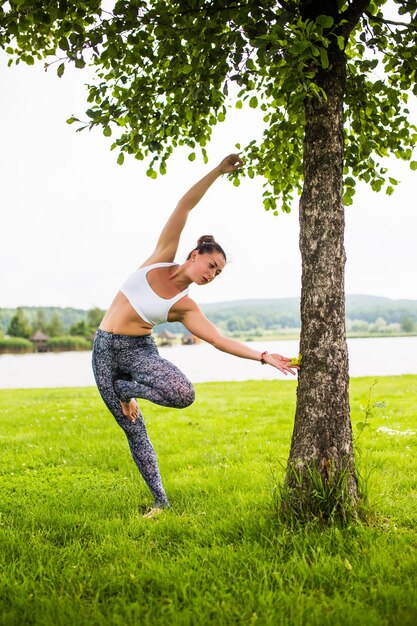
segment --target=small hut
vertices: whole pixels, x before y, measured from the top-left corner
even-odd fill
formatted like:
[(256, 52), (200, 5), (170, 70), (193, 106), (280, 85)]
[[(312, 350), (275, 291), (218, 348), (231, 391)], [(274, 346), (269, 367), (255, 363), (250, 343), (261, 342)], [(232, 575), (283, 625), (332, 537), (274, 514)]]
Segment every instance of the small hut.
[(171, 346), (176, 337), (175, 334), (174, 334), (167, 330), (163, 330), (157, 335), (159, 340), (159, 345), (162, 346)]
[(46, 335), (40, 330), (39, 330), (30, 337), (30, 341), (34, 344), (35, 350), (37, 352), (47, 352), (48, 350), (48, 345), (49, 337)]
[(194, 335), (190, 333), (187, 333), (182, 336), (182, 340), (181, 341), (183, 345), (193, 345), (197, 343), (200, 343), (201, 341), (199, 338)]

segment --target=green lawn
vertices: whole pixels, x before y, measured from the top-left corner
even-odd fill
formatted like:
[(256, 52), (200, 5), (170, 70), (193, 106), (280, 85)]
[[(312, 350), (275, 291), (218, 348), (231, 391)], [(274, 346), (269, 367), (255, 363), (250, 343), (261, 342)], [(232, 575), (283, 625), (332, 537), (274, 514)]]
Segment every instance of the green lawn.
[[(8, 626), (183, 625), (324, 625), (409, 626), (417, 624), (417, 435), (417, 376), (381, 378), (374, 390), (372, 401), (384, 401), (388, 406), (375, 409), (356, 446), (360, 473), (370, 475), (367, 488), (372, 511), (367, 523), (352, 524), (346, 528), (313, 526), (301, 529), (282, 524), (275, 514), (275, 484), (281, 480), (289, 448), (295, 404), (295, 382), (210, 383), (197, 385), (197, 401), (182, 412), (141, 403), (173, 508), (156, 520), (144, 520), (141, 515), (152, 500), (130, 457), (125, 437), (92, 388), (0, 391), (1, 430), (0, 557), (0, 623)], [(373, 378), (352, 379), (351, 402), (353, 424), (363, 420), (363, 407)]]

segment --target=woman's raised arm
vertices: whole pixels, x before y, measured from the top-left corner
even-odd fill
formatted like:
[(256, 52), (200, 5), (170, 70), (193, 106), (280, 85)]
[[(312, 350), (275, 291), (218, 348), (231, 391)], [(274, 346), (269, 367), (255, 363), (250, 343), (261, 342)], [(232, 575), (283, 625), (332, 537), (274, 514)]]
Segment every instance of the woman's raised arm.
[(243, 164), (242, 159), (236, 154), (231, 154), (221, 161), (221, 163), (212, 170), (188, 190), (184, 196), (179, 201), (176, 207), (161, 232), (155, 249), (151, 256), (145, 261), (144, 265), (159, 262), (170, 262), (174, 260), (177, 250), (180, 237), (188, 218), (189, 213), (198, 203), (218, 177), (226, 173), (230, 173), (239, 169)]

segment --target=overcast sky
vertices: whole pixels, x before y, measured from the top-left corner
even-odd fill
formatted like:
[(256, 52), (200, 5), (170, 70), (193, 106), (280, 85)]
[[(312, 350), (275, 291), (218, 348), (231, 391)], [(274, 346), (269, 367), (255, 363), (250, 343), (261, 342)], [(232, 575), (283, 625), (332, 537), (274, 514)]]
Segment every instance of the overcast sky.
[[(2, 92), (0, 103), (1, 146), (0, 166), (1, 171), (0, 307), (39, 306), (107, 307), (124, 278), (151, 253), (160, 230), (181, 195), (224, 156), (234, 151), (235, 142), (243, 143), (257, 136), (256, 113), (232, 110), (228, 120), (217, 127), (208, 150), (210, 161), (206, 167), (198, 157), (192, 164), (187, 158), (188, 151), (177, 152), (168, 164), (168, 174), (154, 181), (146, 178), (146, 164), (127, 156), (123, 167), (116, 164), (117, 152), (110, 152), (111, 139), (104, 138), (100, 130), (78, 133), (65, 121), (72, 113), (83, 119), (86, 106), (86, 72), (73, 70), (58, 79), (54, 69), (44, 72), (42, 66), (7, 68), (4, 57), (0, 65)], [(225, 179), (217, 181), (191, 215), (183, 236), (177, 260), (181, 263), (201, 234), (213, 234), (228, 253), (230, 262), (222, 276), (209, 286), (192, 288), (192, 297), (200, 303), (253, 298), (276, 298), (300, 295), (300, 256), (298, 246), (298, 210), (296, 202), (292, 214), (275, 217), (262, 208), (262, 180), (244, 180), (238, 189)], [(416, 193), (417, 173), (393, 159), (390, 172), (403, 182), (391, 198), (360, 186), (353, 207), (346, 207), (346, 293), (367, 294), (399, 298), (417, 299), (417, 208)], [(275, 155), (285, 168), (285, 153)]]

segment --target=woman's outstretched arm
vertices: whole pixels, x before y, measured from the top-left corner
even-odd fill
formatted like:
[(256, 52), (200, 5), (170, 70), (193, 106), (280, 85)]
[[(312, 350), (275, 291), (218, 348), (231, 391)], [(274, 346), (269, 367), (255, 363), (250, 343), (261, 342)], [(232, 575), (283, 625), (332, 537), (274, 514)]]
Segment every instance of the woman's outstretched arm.
[(290, 364), (293, 359), (277, 354), (262, 353), (242, 343), (223, 336), (214, 324), (208, 320), (195, 302), (187, 298), (187, 308), (179, 319), (187, 329), (196, 336), (206, 341), (221, 351), (243, 358), (255, 360), (268, 364), (278, 369), (286, 375), (290, 373), (294, 375), (300, 366)]
[(145, 261), (144, 265), (163, 261), (170, 262), (174, 260), (177, 250), (180, 237), (188, 218), (189, 213), (198, 203), (210, 187), (221, 175), (235, 171), (241, 167), (243, 162), (237, 154), (231, 154), (221, 161), (221, 163), (212, 170), (188, 190), (184, 196), (179, 201), (176, 207), (161, 232), (155, 250), (149, 258)]

